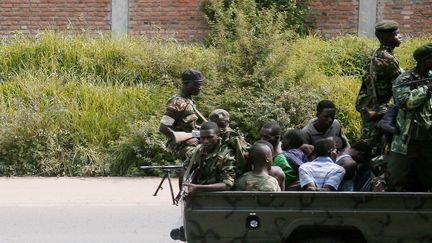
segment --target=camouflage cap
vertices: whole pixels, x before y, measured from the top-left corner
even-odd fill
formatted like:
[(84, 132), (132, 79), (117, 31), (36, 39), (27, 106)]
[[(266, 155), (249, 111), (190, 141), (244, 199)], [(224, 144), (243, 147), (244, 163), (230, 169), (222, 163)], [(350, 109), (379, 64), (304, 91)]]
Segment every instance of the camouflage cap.
[(181, 78), (183, 83), (190, 82), (201, 82), (204, 80), (204, 76), (203, 75), (200, 71), (193, 69), (186, 69), (182, 74)]
[(398, 30), (399, 26), (399, 25), (396, 21), (390, 20), (383, 20), (379, 22), (375, 25), (375, 30), (379, 32), (390, 32)]
[(416, 49), (413, 54), (414, 59), (418, 62), (420, 62), (426, 59), (426, 58), (430, 58), (432, 53), (432, 43), (431, 43), (424, 45)]
[(230, 121), (229, 114), (226, 110), (222, 109), (216, 109), (212, 111), (209, 116), (209, 120), (216, 123), (223, 121)]

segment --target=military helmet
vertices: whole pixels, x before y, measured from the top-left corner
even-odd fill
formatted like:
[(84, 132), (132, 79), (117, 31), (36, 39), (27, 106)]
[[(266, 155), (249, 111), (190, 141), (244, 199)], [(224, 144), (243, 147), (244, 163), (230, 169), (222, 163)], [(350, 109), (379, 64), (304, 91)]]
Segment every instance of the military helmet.
[(209, 116), (209, 120), (216, 123), (224, 121), (230, 121), (229, 114), (226, 110), (222, 109), (216, 109), (212, 111)]

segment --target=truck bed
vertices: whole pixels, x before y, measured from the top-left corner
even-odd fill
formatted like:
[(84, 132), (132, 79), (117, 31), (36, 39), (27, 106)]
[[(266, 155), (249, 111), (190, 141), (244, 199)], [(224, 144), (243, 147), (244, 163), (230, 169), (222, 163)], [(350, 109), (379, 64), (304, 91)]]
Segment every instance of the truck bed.
[(432, 193), (398, 193), (336, 192), (279, 192), (275, 193), (257, 192), (231, 192), (222, 192), (202, 193), (196, 195), (184, 204), (185, 228), (188, 242), (325, 242), (354, 242), (432, 242)]

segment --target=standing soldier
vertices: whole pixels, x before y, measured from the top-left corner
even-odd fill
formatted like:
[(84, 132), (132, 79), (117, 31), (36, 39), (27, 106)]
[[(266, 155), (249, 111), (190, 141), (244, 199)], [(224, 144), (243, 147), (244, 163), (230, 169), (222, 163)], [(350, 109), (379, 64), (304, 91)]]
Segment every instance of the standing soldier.
[(393, 86), (393, 93), (397, 107), (399, 107), (397, 117), (397, 126), (400, 132), (394, 136), (388, 162), (388, 178), (390, 190), (401, 191), (432, 191), (432, 155), (431, 151), (432, 145), (432, 100), (431, 96), (432, 90), (432, 42), (416, 49), (413, 56), (417, 62), (417, 66), (405, 72), (396, 79)]
[(180, 93), (170, 98), (167, 105), (166, 110), (160, 122), (160, 132), (164, 134), (168, 139), (167, 147), (170, 148), (175, 158), (183, 161), (190, 156), (192, 151), (198, 144), (198, 135), (192, 136), (192, 132), (199, 127), (197, 124), (199, 120), (205, 121), (206, 120), (196, 108), (192, 98), (200, 93), (204, 77), (200, 71), (192, 69), (188, 69), (182, 73), (182, 85)]
[(380, 47), (374, 50), (368, 61), (366, 68), (366, 73), (363, 79), (362, 84), (356, 102), (356, 110), (360, 112), (362, 131), (361, 139), (369, 143), (373, 148), (373, 155), (375, 156), (381, 153), (382, 149), (381, 140), (382, 134), (376, 126), (378, 122), (386, 111), (388, 103), (392, 97), (392, 82), (400, 75), (402, 71), (396, 58), (394, 55), (393, 50), (401, 44), (402, 39), (399, 31), (397, 22), (389, 20), (383, 20), (375, 25), (375, 34), (380, 42)]

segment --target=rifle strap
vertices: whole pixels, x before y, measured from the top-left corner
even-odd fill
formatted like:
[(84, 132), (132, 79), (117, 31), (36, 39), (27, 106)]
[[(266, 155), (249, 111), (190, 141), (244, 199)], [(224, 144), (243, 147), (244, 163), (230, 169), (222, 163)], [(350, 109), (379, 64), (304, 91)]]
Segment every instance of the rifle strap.
[(375, 78), (376, 78), (374, 73), (373, 72), (372, 66), (373, 58), (374, 58), (376, 53), (378, 50), (379, 49), (375, 49), (372, 55), (372, 58), (369, 65), (369, 73), (371, 78), (370, 80), (372, 88), (373, 96), (373, 97), (376, 103), (378, 101), (377, 96), (375, 84)]
[(193, 109), (196, 114), (197, 114), (199, 118), (205, 122), (207, 122), (207, 120), (198, 110), (195, 106), (195, 104), (192, 104)]

